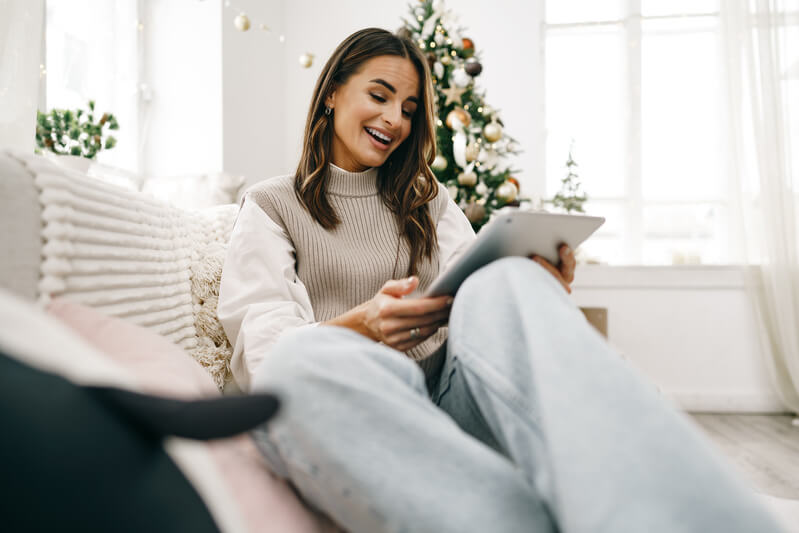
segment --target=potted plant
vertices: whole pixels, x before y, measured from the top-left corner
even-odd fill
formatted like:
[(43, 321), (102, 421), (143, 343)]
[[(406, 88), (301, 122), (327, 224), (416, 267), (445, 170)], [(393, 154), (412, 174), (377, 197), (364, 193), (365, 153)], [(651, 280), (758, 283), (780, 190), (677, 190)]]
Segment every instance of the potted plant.
[(104, 149), (112, 149), (116, 144), (116, 138), (110, 134), (110, 130), (118, 130), (119, 126), (116, 118), (111, 113), (104, 113), (95, 122), (95, 103), (92, 99), (88, 101), (88, 110), (80, 109), (75, 110), (53, 109), (48, 113), (37, 112), (36, 141), (38, 148), (37, 153), (44, 151), (60, 155), (80, 157), (90, 160), (94, 160), (98, 152)]

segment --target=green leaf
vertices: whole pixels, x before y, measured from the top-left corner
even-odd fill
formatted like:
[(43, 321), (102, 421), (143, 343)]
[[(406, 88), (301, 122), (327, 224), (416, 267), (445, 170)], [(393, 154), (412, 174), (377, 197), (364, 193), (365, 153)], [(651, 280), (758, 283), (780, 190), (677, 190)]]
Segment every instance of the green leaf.
[(91, 111), (94, 111), (95, 107), (95, 103), (93, 100), (89, 100), (88, 104)]
[(73, 146), (70, 150), (70, 155), (76, 156), (80, 156), (81, 154), (81, 148), (78, 146)]
[(105, 143), (105, 147), (106, 149), (110, 149), (114, 147), (115, 146), (117, 141), (116, 140), (113, 136), (109, 136), (106, 140)]

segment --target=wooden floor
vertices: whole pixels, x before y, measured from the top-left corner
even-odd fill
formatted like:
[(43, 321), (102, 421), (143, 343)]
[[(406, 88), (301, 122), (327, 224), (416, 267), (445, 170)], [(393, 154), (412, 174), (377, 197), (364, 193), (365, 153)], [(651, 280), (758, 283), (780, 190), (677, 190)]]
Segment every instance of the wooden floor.
[(786, 415), (705, 414), (691, 414), (692, 417), (718, 447), (728, 457), (757, 492), (780, 498), (799, 500), (799, 427), (792, 425), (794, 417)]

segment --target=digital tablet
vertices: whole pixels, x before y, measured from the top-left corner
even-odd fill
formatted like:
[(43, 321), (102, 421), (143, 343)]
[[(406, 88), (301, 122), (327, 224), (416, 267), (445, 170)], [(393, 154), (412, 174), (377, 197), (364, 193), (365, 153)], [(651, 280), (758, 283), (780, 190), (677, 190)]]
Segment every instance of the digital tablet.
[(559, 214), (525, 211), (512, 211), (495, 216), (479, 233), (475, 240), (447, 271), (441, 274), (425, 291), (424, 296), (429, 297), (445, 295), (454, 295), (461, 284), (471, 273), (497, 259), (508, 256), (522, 256), (539, 255), (555, 265), (560, 261), (558, 250), (559, 245), (565, 242), (573, 251), (605, 222), (604, 217)]

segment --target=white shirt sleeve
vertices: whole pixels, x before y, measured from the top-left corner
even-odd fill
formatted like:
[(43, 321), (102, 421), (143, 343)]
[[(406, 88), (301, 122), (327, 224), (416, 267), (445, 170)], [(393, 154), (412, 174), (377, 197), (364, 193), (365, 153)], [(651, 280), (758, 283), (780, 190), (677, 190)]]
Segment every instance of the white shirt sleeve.
[[(439, 247), (439, 273), (444, 272), (465, 250), (475, 238), (475, 234), (469, 221), (461, 209), (449, 197), (447, 205), (437, 225), (437, 235)], [(445, 188), (443, 194), (448, 194)]]
[(314, 325), (314, 315), (307, 289), (296, 274), (294, 248), (284, 230), (275, 222), (253, 201), (245, 199), (232, 232), (222, 274), (217, 312), (220, 321), (233, 346), (231, 369), (236, 384), (245, 392), (250, 390), (252, 379), (259, 365), (281, 334), (297, 327)]

